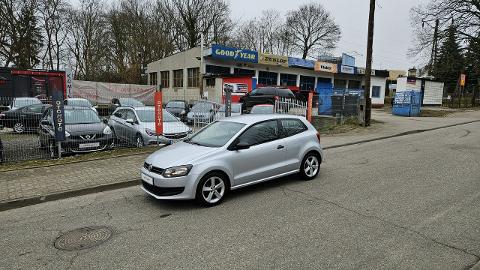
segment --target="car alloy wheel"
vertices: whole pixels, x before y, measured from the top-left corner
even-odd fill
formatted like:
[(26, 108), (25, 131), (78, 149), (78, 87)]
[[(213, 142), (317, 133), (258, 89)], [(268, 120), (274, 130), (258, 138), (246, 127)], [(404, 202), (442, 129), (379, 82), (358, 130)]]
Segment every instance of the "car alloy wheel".
[(23, 123), (22, 123), (18, 122), (20, 123), (15, 123), (14, 128), (13, 126), (13, 130), (17, 133), (23, 133), (25, 131), (25, 127), (24, 127)]
[(314, 178), (318, 175), (320, 168), (320, 163), (317, 155), (313, 153), (309, 153), (303, 160), (302, 164), (301, 173), (304, 178), (308, 180), (310, 180)]
[(213, 206), (219, 204), (223, 199), (227, 191), (227, 185), (223, 175), (217, 173), (213, 173), (205, 176), (199, 183), (197, 190), (197, 199), (203, 204), (207, 206)]
[(140, 148), (144, 146), (144, 142), (142, 137), (140, 136), (142, 135), (137, 135), (136, 142), (136, 147)]

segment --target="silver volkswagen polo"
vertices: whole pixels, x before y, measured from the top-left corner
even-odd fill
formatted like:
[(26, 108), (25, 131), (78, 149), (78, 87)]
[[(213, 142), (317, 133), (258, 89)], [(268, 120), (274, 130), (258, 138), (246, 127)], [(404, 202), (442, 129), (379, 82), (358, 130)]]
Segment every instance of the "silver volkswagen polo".
[(322, 148), (320, 144), (320, 137), (315, 128), (303, 117), (287, 115), (245, 115), (220, 120), (213, 123), (204, 128), (190, 138), (159, 150), (152, 154), (147, 158), (141, 171), (142, 189), (150, 195), (158, 199), (195, 199), (206, 206), (212, 206), (220, 203), (229, 191), (250, 185), (297, 173), (305, 179), (309, 180), (313, 179), (318, 175), (323, 157)]

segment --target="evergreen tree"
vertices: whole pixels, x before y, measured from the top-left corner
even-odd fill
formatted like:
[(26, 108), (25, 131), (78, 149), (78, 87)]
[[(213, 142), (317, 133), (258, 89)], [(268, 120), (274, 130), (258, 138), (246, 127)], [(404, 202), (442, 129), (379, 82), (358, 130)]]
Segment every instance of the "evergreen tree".
[(42, 42), (42, 37), (40, 29), (38, 25), (37, 18), (35, 13), (36, 9), (35, 5), (36, 1), (25, 1), (21, 9), (16, 28), (17, 28), (17, 37), (13, 47), (14, 55), (14, 63), (17, 68), (22, 69), (30, 69), (39, 64), (39, 53), (43, 45)]
[(457, 41), (456, 33), (456, 29), (453, 25), (448, 28), (448, 34), (446, 39), (443, 43), (440, 49), (439, 55), (434, 65), (433, 72), (433, 76), (437, 79), (442, 81), (445, 83), (445, 87), (448, 93), (452, 93), (455, 91), (458, 81), (459, 76), (464, 68), (464, 60), (461, 49)]

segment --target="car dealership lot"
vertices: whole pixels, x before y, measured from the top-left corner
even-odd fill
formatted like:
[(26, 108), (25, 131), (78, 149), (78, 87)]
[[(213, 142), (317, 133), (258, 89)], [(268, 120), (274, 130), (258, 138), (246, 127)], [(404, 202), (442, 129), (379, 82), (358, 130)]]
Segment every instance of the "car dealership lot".
[[(301, 181), (294, 176), (236, 191), (223, 204), (213, 208), (202, 208), (191, 202), (162, 202), (149, 198), (136, 187), (62, 200), (8, 211), (0, 212), (0, 236), (3, 240), (1, 265), (8, 269), (56, 269), (60, 268), (83, 269), (93, 268), (144, 269), (158, 268), (169, 269), (226, 269), (278, 269), (389, 269), (393, 268), (434, 269), (467, 269), (479, 260), (480, 248), (480, 184), (478, 180), (478, 163), (480, 123), (464, 125), (374, 142), (326, 150), (326, 159), (319, 178), (309, 182)], [(60, 234), (81, 227), (107, 225), (113, 232), (113, 236), (101, 246), (77, 252), (58, 251), (52, 244)], [(448, 161), (439, 157), (448, 157)]]

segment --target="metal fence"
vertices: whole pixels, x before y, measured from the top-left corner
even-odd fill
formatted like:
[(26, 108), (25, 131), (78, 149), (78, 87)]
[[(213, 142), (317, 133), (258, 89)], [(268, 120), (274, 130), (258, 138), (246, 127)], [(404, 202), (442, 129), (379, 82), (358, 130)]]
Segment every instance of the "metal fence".
[[(152, 95), (151, 100), (139, 100), (126, 97), (106, 97), (111, 102), (101, 103), (77, 97), (65, 100), (65, 141), (59, 142), (55, 141), (52, 105), (50, 99), (24, 98), (0, 98), (0, 160), (4, 163), (29, 160), (50, 159), (68, 155), (73, 155), (111, 149), (155, 146), (175, 143), (186, 138), (203, 127), (217, 120), (225, 118), (225, 107), (223, 98), (198, 99), (193, 96), (181, 98), (163, 94), (163, 134), (157, 136), (155, 129), (155, 116), (154, 107), (149, 105), (154, 104)], [(279, 99), (272, 105), (274, 113), (287, 114), (306, 116), (308, 106), (307, 102), (291, 99)], [(236, 116), (242, 113), (242, 104), (233, 102), (231, 116)], [(318, 108), (313, 108), (314, 115), (318, 112)]]

